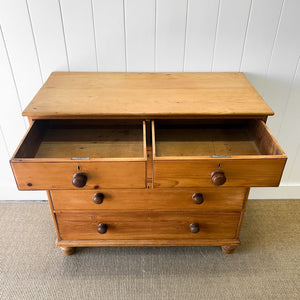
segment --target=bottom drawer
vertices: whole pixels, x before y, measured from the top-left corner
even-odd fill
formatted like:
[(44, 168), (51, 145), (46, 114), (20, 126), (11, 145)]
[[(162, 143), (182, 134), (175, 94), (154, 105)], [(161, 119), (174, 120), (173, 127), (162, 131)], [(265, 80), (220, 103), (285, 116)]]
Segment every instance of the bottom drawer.
[[(215, 213), (210, 213), (202, 214), (190, 212), (146, 212), (116, 213), (104, 212), (95, 214), (91, 213), (61, 213), (57, 214), (57, 220), (60, 234), (62, 240), (106, 240), (147, 239), (231, 239), (235, 238), (240, 215), (239, 213), (225, 213), (221, 214)], [(106, 233), (99, 233), (98, 229), (104, 231), (106, 226)], [(190, 231), (197, 231), (197, 226), (199, 231), (194, 234)], [(106, 224), (101, 226), (99, 229), (99, 224)]]

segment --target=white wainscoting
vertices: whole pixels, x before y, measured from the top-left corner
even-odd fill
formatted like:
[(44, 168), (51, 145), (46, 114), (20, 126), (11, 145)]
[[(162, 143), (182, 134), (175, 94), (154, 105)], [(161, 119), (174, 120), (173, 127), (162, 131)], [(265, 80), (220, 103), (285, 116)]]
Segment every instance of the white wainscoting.
[(275, 116), (268, 119), (268, 125), (289, 157), (280, 188), (256, 188), (251, 191), (250, 198), (300, 198), (300, 69), (299, 65), (300, 49), (300, 0), (108, 0), (0, 0), (0, 158), (1, 164), (0, 187), (0, 200), (39, 200), (46, 199), (45, 192), (18, 192), (9, 164), (9, 159), (28, 126), (27, 120), (21, 118), (21, 112), (32, 98), (52, 71), (124, 71), (151, 72), (170, 71), (187, 72), (242, 71), (275, 112)]

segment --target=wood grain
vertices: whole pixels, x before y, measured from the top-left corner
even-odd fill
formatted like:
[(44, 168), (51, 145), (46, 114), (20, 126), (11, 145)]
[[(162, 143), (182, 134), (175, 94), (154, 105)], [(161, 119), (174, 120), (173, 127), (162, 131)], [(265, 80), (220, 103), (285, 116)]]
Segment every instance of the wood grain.
[[(164, 123), (166, 127), (155, 126), (155, 122), (152, 120), (152, 136), (154, 167), (154, 187), (212, 187), (211, 174), (217, 170), (225, 171), (226, 182), (223, 186), (278, 186), (283, 172), (287, 157), (264, 123), (263, 121), (251, 120), (244, 123), (235, 125), (230, 123), (219, 124), (218, 120), (215, 125), (211, 120), (206, 126), (205, 123), (190, 125), (192, 124), (175, 126)], [(229, 156), (225, 158), (222, 156)]]
[(11, 164), (19, 190), (36, 190), (69, 189), (79, 189), (72, 185), (73, 176), (77, 171), (79, 165), (82, 172), (86, 174), (88, 178), (86, 185), (82, 189), (115, 188), (145, 188), (145, 168), (146, 170), (145, 162), (123, 162), (119, 161), (113, 162), (85, 162), (83, 161), (73, 162), (17, 162), (11, 159)]
[(56, 215), (54, 211), (53, 201), (50, 191), (47, 191), (47, 195), (49, 207), (51, 212), (53, 222), (55, 229), (56, 234), (57, 236), (57, 240), (61, 240), (61, 239), (57, 223)]
[(56, 241), (56, 245), (59, 247), (91, 247), (114, 246), (122, 246), (126, 247), (135, 246), (147, 246), (151, 247), (156, 246), (212, 246), (233, 245), (237, 246), (241, 244), (239, 239), (193, 239), (144, 239), (140, 239), (114, 240), (105, 240), (103, 239), (99, 240), (93, 239), (95, 240), (68, 240)]
[(242, 155), (259, 155), (260, 153), (253, 138), (250, 137), (247, 128), (240, 127), (238, 128), (226, 128), (225, 125), (214, 128), (208, 126), (200, 127), (195, 126), (194, 128), (164, 128), (155, 130), (156, 136), (155, 144), (157, 157), (178, 156), (206, 156), (221, 155), (225, 156)]
[(72, 120), (64, 121), (55, 120), (51, 121), (47, 120), (35, 120), (31, 127), (20, 144), (19, 148), (14, 157), (23, 159), (32, 158), (41, 158), (52, 159), (65, 158), (72, 159), (76, 158), (101, 159), (129, 159), (146, 160), (146, 129), (145, 122), (141, 121), (134, 124), (127, 124), (127, 122), (121, 121), (117, 124), (113, 123), (109, 120), (94, 120), (76, 121)]
[(223, 187), (229, 187), (238, 186), (242, 187), (261, 186), (278, 186), (280, 181), (286, 160), (283, 156), (281, 159), (275, 156), (269, 158), (227, 159), (216, 159), (216, 158), (197, 160), (170, 160), (166, 161), (160, 160), (154, 161), (154, 188), (165, 188), (176, 187), (180, 188), (191, 187), (210, 187), (214, 186), (211, 180), (211, 173), (216, 170), (221, 166), (221, 170), (224, 171), (227, 180)]
[(108, 158), (144, 157), (143, 137), (142, 128), (128, 129), (104, 129), (87, 128), (83, 129), (56, 129), (48, 130), (41, 143), (35, 157), (40, 158), (61, 158), (71, 157)]
[(23, 116), (39, 118), (158, 118), (220, 117), (234, 118), (241, 117), (261, 117), (274, 114), (273, 112), (254, 89), (242, 73), (74, 73), (54, 72), (24, 111)]
[(275, 139), (270, 131), (264, 122), (260, 121), (250, 120), (252, 121), (249, 121), (250, 126), (249, 127), (250, 133), (251, 133), (260, 152), (260, 153), (270, 155), (285, 155), (284, 151), (282, 149), (279, 144)]
[[(132, 210), (139, 210), (156, 211), (160, 210), (177, 211), (192, 210), (196, 212), (207, 211), (241, 211), (244, 199), (247, 188), (227, 188), (221, 189), (207, 188), (173, 189), (120, 189), (90, 190), (52, 190), (51, 195), (55, 211), (68, 210), (102, 210), (100, 211), (113, 210), (125, 211)], [(201, 205), (194, 204), (192, 196), (196, 193), (202, 193), (204, 201)], [(103, 202), (98, 205), (93, 202), (94, 195), (99, 192), (104, 194)]]
[[(58, 224), (61, 236), (63, 240), (86, 239), (126, 239), (181, 239), (185, 238), (192, 239), (198, 239), (202, 238), (213, 239), (234, 239), (236, 230), (239, 219), (239, 213), (214, 214), (212, 213), (200, 214), (192, 212), (187, 213), (181, 212), (174, 212), (170, 213), (164, 212), (134, 212), (114, 213), (108, 212), (96, 213), (91, 214), (87, 213), (65, 213), (57, 214)], [(100, 235), (97, 229), (99, 223), (104, 223), (108, 225), (107, 233)], [(197, 234), (190, 233), (189, 225), (192, 223), (199, 223), (200, 229)]]
[(285, 154), (263, 121), (259, 120), (237, 120), (235, 123), (230, 120), (203, 120), (194, 123), (181, 120), (176, 123), (164, 121), (152, 121), (152, 135), (154, 151), (154, 159), (172, 159), (177, 156), (180, 159), (199, 158), (217, 156), (228, 156), (233, 157), (240, 156), (245, 158), (262, 155), (278, 155), (278, 158), (285, 157)]

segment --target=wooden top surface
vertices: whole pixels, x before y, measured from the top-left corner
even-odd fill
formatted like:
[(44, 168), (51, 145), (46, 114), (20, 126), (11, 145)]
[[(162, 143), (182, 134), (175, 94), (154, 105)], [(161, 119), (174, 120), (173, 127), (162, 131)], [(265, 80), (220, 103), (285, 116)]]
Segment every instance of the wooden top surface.
[(34, 118), (194, 118), (217, 117), (261, 117), (274, 114), (273, 112), (248, 81), (243, 73), (87, 73), (53, 72), (44, 85), (23, 112), (23, 116)]

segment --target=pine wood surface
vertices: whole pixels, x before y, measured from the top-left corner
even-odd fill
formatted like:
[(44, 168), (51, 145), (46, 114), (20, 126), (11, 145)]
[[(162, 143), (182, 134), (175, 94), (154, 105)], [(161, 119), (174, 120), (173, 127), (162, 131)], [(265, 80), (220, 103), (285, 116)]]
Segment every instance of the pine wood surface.
[(203, 128), (178, 128), (174, 129), (170, 128), (156, 129), (156, 139), (155, 143), (156, 147), (156, 157), (175, 156), (221, 156), (244, 155), (259, 155), (260, 153), (253, 139), (249, 135), (246, 128), (213, 128), (205, 127)]
[(272, 186), (278, 186), (280, 181), (286, 160), (285, 158), (275, 158), (264, 159), (256, 158), (240, 159), (215, 159), (189, 160), (160, 160), (154, 161), (154, 188), (165, 188), (176, 187), (180, 188), (197, 187), (215, 187), (211, 179), (211, 174), (216, 170), (220, 169), (225, 172), (226, 182), (223, 186), (226, 187), (231, 187)]
[(273, 115), (273, 111), (261, 98), (242, 73), (86, 73), (54, 72), (24, 111), (22, 115), (32, 118), (150, 118), (181, 118), (226, 117), (230, 118), (243, 117), (258, 117), (262, 118), (269, 115)]
[(172, 124), (164, 123), (165, 125), (161, 127), (158, 122), (152, 121), (152, 142), (154, 150), (154, 160), (165, 159), (188, 159), (207, 158), (215, 156), (224, 156), (244, 158), (252, 157), (267, 158), (272, 156), (278, 158), (287, 159), (285, 154), (263, 121), (257, 120), (252, 120), (247, 122), (234, 124), (218, 121), (215, 123), (208, 119), (208, 123), (195, 124), (191, 123), (186, 126), (178, 121), (176, 125)]
[[(194, 188), (192, 189), (130, 189), (80, 190), (55, 190), (51, 191), (51, 196), (55, 213), (64, 210), (97, 210), (101, 211), (112, 210), (126, 211), (131, 210), (157, 211), (170, 210), (175, 211), (192, 210), (196, 212), (207, 211), (241, 211), (245, 195), (247, 189), (243, 188)], [(202, 204), (194, 204), (192, 197), (194, 193), (202, 193), (204, 200)], [(104, 197), (103, 203), (97, 205), (93, 201), (94, 193), (103, 193)]]
[(202, 123), (194, 126), (190, 124), (184, 127), (179, 124), (170, 126), (165, 122), (163, 127), (155, 126), (156, 122), (152, 120), (153, 172), (153, 179), (154, 187), (179, 187), (183, 188), (200, 186), (205, 187), (214, 187), (210, 175), (217, 170), (221, 170), (225, 172), (226, 180), (224, 186), (228, 187), (233, 186), (278, 186), (283, 172), (287, 157), (264, 123), (263, 121), (252, 120), (244, 124), (223, 124), (218, 121), (215, 125), (211, 120), (209, 124)]
[(145, 239), (141, 238), (139, 239), (121, 239), (107, 240), (103, 239), (99, 240), (95, 239), (83, 240), (56, 240), (56, 246), (61, 247), (94, 247), (117, 246), (127, 247), (136, 246), (147, 246), (151, 247), (158, 246), (214, 246), (231, 245), (236, 246), (240, 245), (240, 239), (207, 239), (203, 238), (199, 239), (191, 239), (187, 238), (181, 239)]
[(123, 162), (119, 161), (113, 162), (86, 162), (84, 161), (72, 162), (18, 162), (11, 161), (11, 165), (13, 170), (18, 187), (21, 190), (41, 190), (64, 189), (79, 189), (72, 185), (72, 179), (74, 174), (78, 172), (78, 165), (82, 169), (79, 171), (86, 174), (88, 179), (86, 185), (80, 189), (116, 188), (145, 188), (146, 183), (145, 172), (145, 162)]
[[(205, 238), (210, 239), (231, 239), (235, 238), (240, 213), (231, 213), (217, 214), (211, 213), (201, 214), (191, 211), (189, 212), (178, 212), (174, 213), (162, 212), (122, 212), (115, 213), (111, 212), (75, 213), (61, 213), (56, 215), (60, 233), (62, 240), (83, 239), (99, 239), (103, 240), (110, 239), (180, 239), (184, 238), (193, 239)], [(104, 223), (108, 225), (107, 233), (103, 234), (97, 233), (97, 227), (99, 223)], [(195, 234), (190, 232), (189, 224), (198, 222), (200, 226), (200, 231)]]
[(125, 123), (121, 119), (118, 124), (111, 124), (110, 120), (98, 120), (74, 121), (75, 120), (62, 121), (36, 120), (31, 126), (20, 145), (13, 158), (25, 159), (30, 158), (61, 159), (59, 158), (72, 159), (79, 158), (105, 160), (146, 160), (146, 126), (144, 121), (139, 121), (134, 125)]

